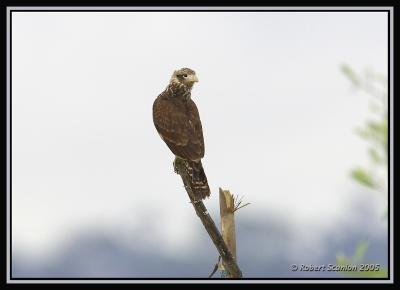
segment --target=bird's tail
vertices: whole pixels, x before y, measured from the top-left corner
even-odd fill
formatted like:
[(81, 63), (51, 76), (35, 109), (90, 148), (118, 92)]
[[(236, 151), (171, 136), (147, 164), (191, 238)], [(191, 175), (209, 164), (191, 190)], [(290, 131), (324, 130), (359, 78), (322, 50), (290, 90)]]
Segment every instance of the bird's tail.
[(194, 195), (195, 200), (200, 200), (205, 199), (205, 198), (210, 196), (210, 190), (207, 179), (201, 161), (196, 162), (194, 161), (184, 160), (185, 166), (187, 172), (190, 177), (190, 186)]

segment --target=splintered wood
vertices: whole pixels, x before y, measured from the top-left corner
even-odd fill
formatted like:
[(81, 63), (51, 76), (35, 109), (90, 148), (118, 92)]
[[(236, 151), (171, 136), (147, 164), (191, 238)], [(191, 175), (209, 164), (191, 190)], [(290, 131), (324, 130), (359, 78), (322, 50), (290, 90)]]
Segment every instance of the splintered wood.
[[(229, 190), (223, 190), (219, 188), (220, 213), (221, 219), (221, 230), (223, 239), (231, 253), (233, 257), (237, 263), (236, 256), (236, 245), (235, 222), (234, 215), (235, 209), (235, 205), (233, 196)], [(226, 278), (231, 278), (231, 276), (225, 273), (224, 267), (222, 261), (220, 264), (220, 269), (224, 272), (222, 272), (224, 277), (224, 274)]]

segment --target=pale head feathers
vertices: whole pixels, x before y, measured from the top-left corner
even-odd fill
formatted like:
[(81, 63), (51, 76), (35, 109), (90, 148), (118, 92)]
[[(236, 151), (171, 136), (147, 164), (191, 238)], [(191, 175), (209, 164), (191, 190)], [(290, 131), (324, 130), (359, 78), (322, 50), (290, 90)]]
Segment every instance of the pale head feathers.
[(196, 75), (195, 71), (189, 68), (180, 68), (182, 69), (175, 70), (172, 75), (171, 78), (170, 82), (173, 83), (182, 84), (190, 88), (192, 87), (195, 82), (198, 82), (198, 79)]

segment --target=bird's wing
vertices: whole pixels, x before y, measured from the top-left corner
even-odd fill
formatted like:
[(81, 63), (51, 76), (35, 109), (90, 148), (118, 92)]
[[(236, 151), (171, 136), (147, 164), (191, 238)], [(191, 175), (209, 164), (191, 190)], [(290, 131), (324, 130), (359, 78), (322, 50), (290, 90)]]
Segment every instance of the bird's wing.
[(189, 117), (191, 126), (192, 126), (190, 132), (193, 133), (189, 136), (191, 136), (190, 140), (193, 145), (197, 147), (197, 152), (200, 158), (203, 158), (205, 149), (204, 146), (204, 140), (201, 121), (197, 107), (195, 103), (190, 99), (187, 104), (188, 106)]
[(187, 107), (179, 107), (176, 102), (159, 98), (157, 98), (153, 105), (153, 121), (158, 132), (164, 141), (175, 155), (188, 160), (196, 160), (201, 159), (204, 155), (204, 143), (201, 123), (198, 111), (196, 105), (191, 101), (187, 102)]

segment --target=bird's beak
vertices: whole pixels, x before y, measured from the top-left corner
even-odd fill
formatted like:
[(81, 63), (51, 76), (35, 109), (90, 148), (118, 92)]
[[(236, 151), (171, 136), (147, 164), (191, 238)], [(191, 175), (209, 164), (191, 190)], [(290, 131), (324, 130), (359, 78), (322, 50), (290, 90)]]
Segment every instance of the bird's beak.
[(191, 75), (190, 77), (190, 81), (193, 82), (198, 82), (198, 79), (196, 75)]

